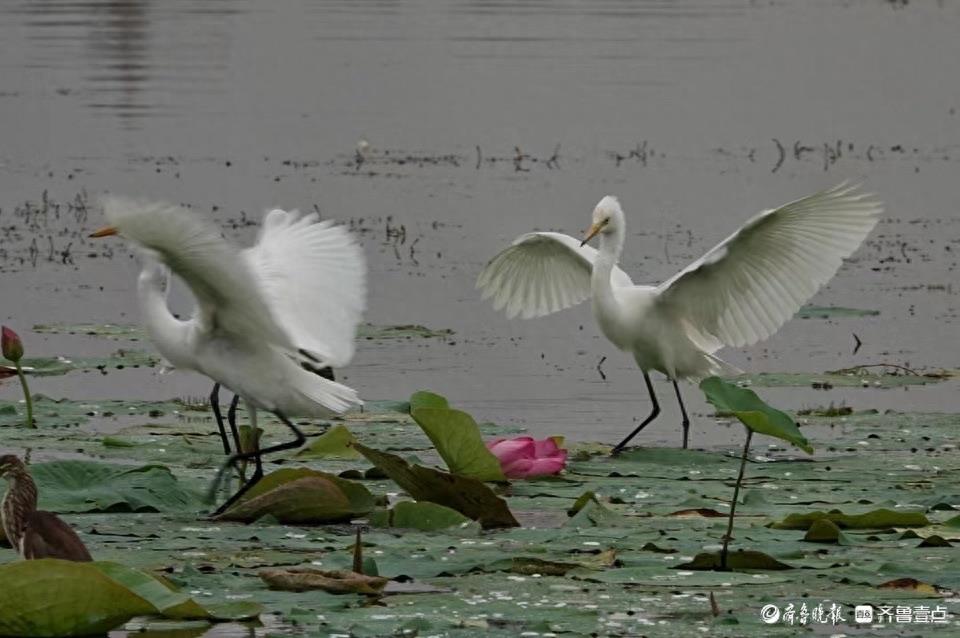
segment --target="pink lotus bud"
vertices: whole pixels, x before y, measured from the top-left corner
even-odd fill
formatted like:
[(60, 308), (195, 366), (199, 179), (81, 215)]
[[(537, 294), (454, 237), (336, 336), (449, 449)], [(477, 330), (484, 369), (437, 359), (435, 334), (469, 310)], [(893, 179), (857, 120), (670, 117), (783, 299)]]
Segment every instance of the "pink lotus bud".
[(523, 436), (512, 439), (497, 439), (486, 444), (488, 448), (498, 459), (502, 465), (511, 463), (522, 458), (532, 458), (535, 454), (535, 443), (533, 438), (528, 436)]
[(530, 459), (521, 459), (505, 467), (504, 470), (505, 475), (511, 478), (526, 478), (556, 474), (563, 470), (566, 464), (566, 452), (564, 449), (560, 454), (550, 457)]
[(557, 443), (556, 437), (551, 437), (541, 440), (535, 442), (535, 456), (539, 458), (556, 454), (561, 449)]
[(2, 336), (0, 336), (0, 346), (2, 346), (2, 353), (5, 358), (11, 361), (16, 362), (20, 360), (23, 356), (24, 352), (22, 343), (18, 335), (14, 331), (4, 325), (2, 328)]
[(528, 436), (523, 436), (510, 439), (496, 439), (486, 443), (487, 448), (498, 458), (503, 472), (509, 478), (528, 478), (556, 474), (563, 470), (566, 464), (567, 451), (558, 447), (556, 440), (550, 438), (542, 440), (536, 440)]

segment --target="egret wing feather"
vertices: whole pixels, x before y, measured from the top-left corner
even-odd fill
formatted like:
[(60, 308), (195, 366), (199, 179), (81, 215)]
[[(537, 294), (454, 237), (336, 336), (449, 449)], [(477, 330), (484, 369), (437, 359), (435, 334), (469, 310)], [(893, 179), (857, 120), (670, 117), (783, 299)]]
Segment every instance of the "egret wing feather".
[(810, 297), (837, 272), (843, 260), (854, 252), (875, 226), (883, 209), (870, 195), (857, 192), (857, 187), (841, 184), (835, 187), (758, 214), (736, 232), (678, 274), (658, 287), (656, 310), (668, 318), (686, 323), (700, 333), (717, 339), (716, 345), (741, 346), (752, 344), (768, 337), (793, 316)]
[[(502, 251), (488, 263), (478, 277), (477, 284), (484, 299), (491, 298), (495, 309), (504, 310), (509, 318), (520, 316), (525, 319), (548, 315), (578, 304), (591, 297), (591, 274), (598, 251), (590, 246), (580, 246), (580, 240), (564, 234), (552, 232), (534, 232), (519, 236), (511, 246)], [(612, 286), (617, 287), (632, 286), (631, 278), (621, 269), (615, 266), (612, 275)]]
[(268, 306), (258, 281), (237, 249), (224, 239), (217, 228), (182, 207), (156, 202), (143, 202), (113, 196), (102, 199), (105, 217), (126, 237), (159, 254), (164, 262), (189, 286), (197, 302), (197, 324), (208, 330), (220, 330), (249, 338), (253, 336), (284, 350), (295, 351), (296, 347), (285, 330), (275, 319)]
[(277, 209), (267, 214), (257, 243), (242, 255), (256, 277), (265, 299), (297, 347), (308, 352), (323, 364), (337, 367), (346, 365), (353, 357), (357, 326), (365, 309), (366, 293), (366, 266), (362, 249), (347, 229), (330, 221), (320, 221), (316, 214), (299, 215), (296, 211), (287, 212)]

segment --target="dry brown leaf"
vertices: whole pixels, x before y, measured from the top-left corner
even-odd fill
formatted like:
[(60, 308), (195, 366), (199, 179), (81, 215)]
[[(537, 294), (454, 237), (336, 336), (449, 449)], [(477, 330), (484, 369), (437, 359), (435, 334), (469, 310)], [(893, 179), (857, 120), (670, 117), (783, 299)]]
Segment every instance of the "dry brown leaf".
[(314, 590), (321, 590), (335, 594), (348, 594), (355, 593), (371, 595), (379, 595), (390, 579), (377, 576), (369, 576), (346, 570), (327, 571), (310, 568), (288, 568), (286, 569), (266, 569), (258, 572), (259, 577), (273, 589), (296, 592)]
[(721, 513), (716, 510), (708, 508), (690, 508), (676, 511), (669, 514), (667, 516), (676, 517), (696, 517), (696, 516), (708, 518), (725, 517), (729, 515)]
[(911, 590), (926, 593), (937, 593), (938, 591), (935, 586), (918, 580), (913, 578), (900, 578), (884, 582), (876, 587), (886, 589), (900, 589)]

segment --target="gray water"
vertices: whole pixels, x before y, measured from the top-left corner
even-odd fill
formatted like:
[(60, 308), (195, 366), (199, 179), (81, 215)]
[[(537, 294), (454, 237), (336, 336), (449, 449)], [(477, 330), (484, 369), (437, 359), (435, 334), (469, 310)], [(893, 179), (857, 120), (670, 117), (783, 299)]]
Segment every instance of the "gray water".
[[(878, 309), (879, 317), (793, 321), (763, 345), (721, 353), (746, 371), (821, 370), (885, 361), (920, 367), (960, 367), (956, 338), (960, 131), (960, 5), (952, 2), (660, 0), (414, 2), (341, 0), (330, 2), (24, 0), (0, 3), (0, 319), (24, 332), (31, 354), (93, 354), (112, 351), (117, 344), (84, 337), (28, 334), (34, 322), (135, 322), (135, 262), (119, 241), (84, 239), (102, 221), (92, 201), (107, 191), (184, 203), (219, 220), (233, 240), (249, 242), (266, 207), (317, 209), (360, 230), (371, 269), (369, 321), (380, 324), (417, 323), (456, 331), (450, 339), (364, 344), (342, 377), (369, 399), (398, 399), (425, 387), (444, 394), (482, 419), (522, 424), (534, 432), (612, 441), (650, 409), (634, 362), (599, 336), (587, 304), (538, 321), (509, 321), (481, 300), (472, 285), (482, 265), (516, 235), (535, 228), (581, 233), (596, 202), (607, 193), (621, 197), (629, 225), (624, 267), (636, 281), (660, 282), (723, 238), (753, 213), (847, 179), (863, 181), (888, 207), (874, 235), (812, 303)], [(52, 396), (158, 398), (205, 395), (208, 382), (192, 374), (149, 372), (37, 379), (35, 390)], [(955, 383), (904, 390), (768, 390), (765, 396), (789, 409), (844, 402), (855, 408), (956, 410)], [(28, 229), (13, 210), (27, 201), (38, 204), (46, 192), (49, 201), (67, 202), (86, 192), (92, 205), (87, 215), (63, 212)], [(678, 414), (666, 383), (660, 382), (665, 414), (642, 440), (676, 444)], [(702, 445), (726, 442), (730, 433), (696, 417), (692, 441)], [(691, 387), (686, 394), (695, 414), (710, 413)], [(364, 163), (354, 161), (360, 139), (370, 144)], [(8, 382), (0, 396), (17, 397), (18, 387)], [(854, 332), (865, 344), (854, 356)]]

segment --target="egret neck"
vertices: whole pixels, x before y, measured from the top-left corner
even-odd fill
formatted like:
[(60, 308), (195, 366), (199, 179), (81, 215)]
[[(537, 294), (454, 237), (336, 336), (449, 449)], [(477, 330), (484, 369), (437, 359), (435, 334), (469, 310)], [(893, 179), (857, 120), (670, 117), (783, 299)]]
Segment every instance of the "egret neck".
[[(592, 268), (591, 285), (595, 312), (602, 325), (609, 318), (618, 317), (620, 313), (619, 303), (614, 296), (611, 277), (613, 269), (617, 264), (622, 251), (625, 237), (623, 223), (613, 223), (600, 233), (599, 242), (599, 251)], [(606, 333), (608, 327), (601, 325)]]
[(145, 257), (143, 268), (138, 279), (138, 297), (144, 326), (148, 335), (159, 351), (174, 367), (191, 368), (192, 356), (189, 343), (190, 329), (188, 323), (175, 318), (167, 306), (167, 297), (169, 286), (169, 269), (153, 257)]

